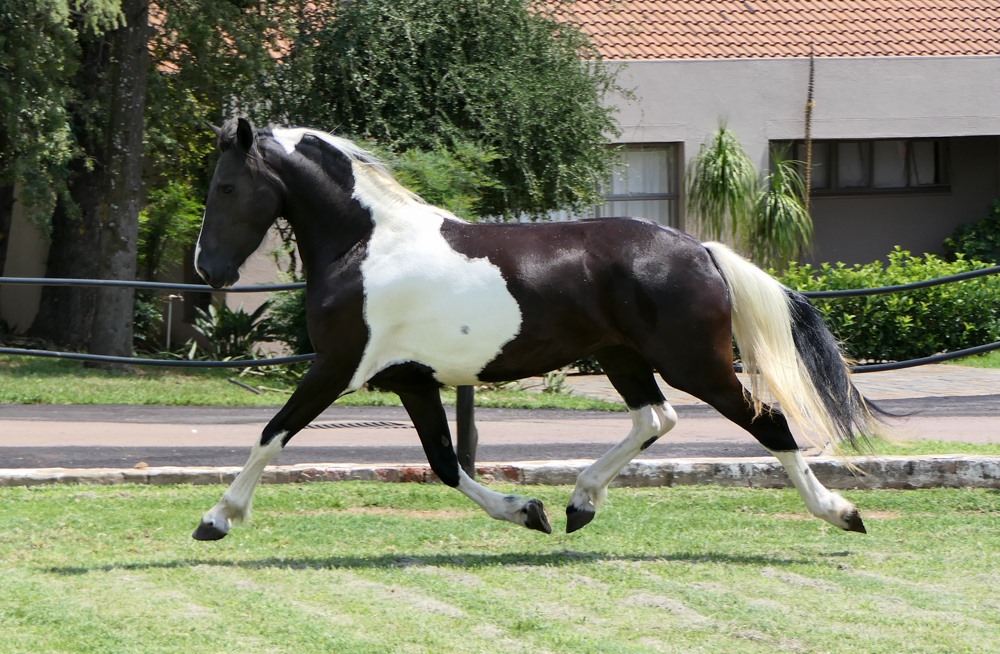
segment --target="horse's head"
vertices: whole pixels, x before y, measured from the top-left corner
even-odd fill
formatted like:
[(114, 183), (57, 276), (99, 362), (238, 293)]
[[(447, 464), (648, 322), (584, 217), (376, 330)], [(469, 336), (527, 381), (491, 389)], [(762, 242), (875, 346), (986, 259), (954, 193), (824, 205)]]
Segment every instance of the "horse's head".
[(239, 269), (246, 260), (259, 246), (269, 228), (279, 216), (282, 208), (281, 185), (265, 161), (263, 150), (258, 147), (255, 134), (249, 122), (241, 118), (228, 121), (222, 128), (212, 127), (217, 134), (220, 156), (210, 185), (202, 227), (196, 250), (195, 265), (198, 272), (211, 287), (218, 288), (234, 284), (239, 278)]

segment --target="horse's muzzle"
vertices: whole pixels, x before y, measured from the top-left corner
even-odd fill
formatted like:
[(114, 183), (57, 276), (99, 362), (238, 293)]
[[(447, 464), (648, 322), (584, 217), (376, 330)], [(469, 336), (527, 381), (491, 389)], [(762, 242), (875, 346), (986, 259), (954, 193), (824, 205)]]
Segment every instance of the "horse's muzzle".
[(240, 275), (238, 270), (227, 269), (220, 271), (215, 271), (199, 264), (195, 266), (197, 271), (207, 284), (216, 289), (220, 289), (234, 285), (239, 279)]

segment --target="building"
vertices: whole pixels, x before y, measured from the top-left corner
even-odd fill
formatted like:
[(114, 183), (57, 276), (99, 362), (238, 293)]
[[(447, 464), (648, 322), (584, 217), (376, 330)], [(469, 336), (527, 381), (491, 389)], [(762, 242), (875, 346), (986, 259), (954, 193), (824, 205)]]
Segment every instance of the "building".
[(815, 226), (815, 261), (867, 262), (881, 258), (897, 244), (915, 252), (940, 252), (942, 242), (958, 225), (983, 219), (1000, 189), (1000, 3), (995, 0), (744, 0), (615, 0), (560, 5), (561, 16), (587, 31), (609, 64), (621, 66), (620, 83), (635, 96), (616, 99), (624, 166), (610, 185), (608, 203), (596, 211), (604, 215), (639, 215), (690, 230), (684, 215), (683, 173), (685, 165), (724, 120), (760, 169), (767, 169), (770, 147), (781, 142), (794, 146), (805, 136), (805, 109), (811, 64), (814, 76), (813, 136), (815, 140), (812, 212)]

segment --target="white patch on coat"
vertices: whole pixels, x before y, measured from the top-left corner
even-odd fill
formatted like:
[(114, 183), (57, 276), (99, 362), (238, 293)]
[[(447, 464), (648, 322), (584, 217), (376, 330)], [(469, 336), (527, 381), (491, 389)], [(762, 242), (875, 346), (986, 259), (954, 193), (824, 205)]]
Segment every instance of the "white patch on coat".
[(367, 256), (361, 267), (365, 297), (364, 319), (371, 333), (365, 352), (347, 390), (355, 390), (377, 373), (397, 363), (415, 362), (430, 366), (439, 382), (450, 385), (478, 383), (478, 374), (520, 330), (522, 314), (498, 267), (486, 259), (471, 259), (453, 250), (440, 232), (445, 220), (459, 220), (446, 211), (426, 204), (397, 182), (374, 156), (348, 140), (308, 129), (274, 129), (271, 134), (289, 154), (307, 134), (336, 148), (351, 160), (355, 183), (353, 197), (372, 214), (374, 226)]
[(443, 210), (412, 200), (399, 185), (355, 161), (355, 198), (371, 211), (375, 226), (366, 258), (361, 267), (365, 297), (364, 318), (371, 336), (351, 386), (356, 388), (382, 370), (394, 364), (413, 361), (430, 366), (439, 382), (450, 385), (477, 383), (479, 373), (520, 330), (522, 314), (498, 267), (486, 259), (471, 259), (453, 250), (440, 232), (445, 220), (458, 220)]

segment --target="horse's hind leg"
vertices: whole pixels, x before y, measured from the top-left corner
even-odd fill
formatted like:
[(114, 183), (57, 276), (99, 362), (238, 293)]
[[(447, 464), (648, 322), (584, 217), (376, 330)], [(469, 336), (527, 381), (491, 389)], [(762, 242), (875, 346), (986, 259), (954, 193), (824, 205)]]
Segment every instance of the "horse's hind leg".
[(750, 433), (779, 460), (810, 513), (844, 530), (865, 533), (865, 528), (858, 509), (840, 495), (829, 490), (819, 482), (803, 457), (783, 415), (776, 411), (766, 410), (759, 416), (755, 415), (749, 395), (733, 372), (730, 364), (718, 368), (715, 375), (705, 374), (698, 377), (699, 382), (683, 381), (673, 382), (665, 376), (665, 380), (674, 387), (692, 394), (713, 406), (724, 416)]
[(396, 391), (415, 426), (431, 467), (443, 483), (460, 491), (481, 507), (493, 518), (507, 521), (550, 534), (551, 528), (541, 501), (511, 494), (507, 495), (490, 490), (477, 483), (462, 470), (453, 447), (446, 415), (436, 385), (423, 388), (410, 388)]
[(651, 367), (631, 352), (617, 351), (598, 357), (610, 381), (625, 400), (631, 414), (632, 428), (628, 435), (579, 475), (574, 492), (567, 507), (567, 532), (572, 532), (583, 527), (593, 519), (597, 509), (606, 497), (608, 485), (632, 459), (676, 425), (677, 415), (671, 406), (666, 402), (655, 381)]

